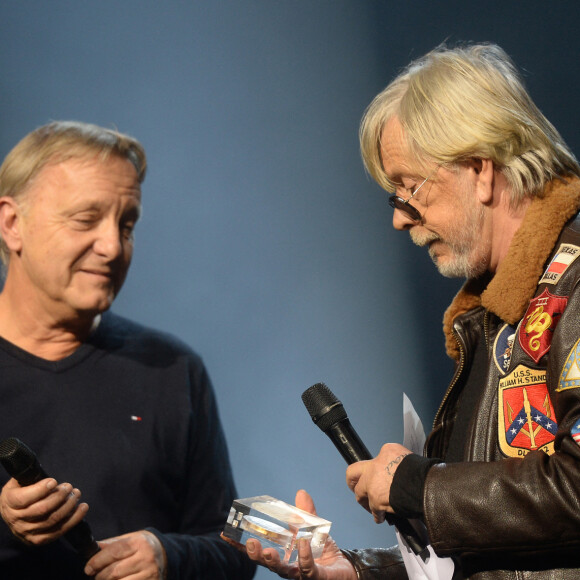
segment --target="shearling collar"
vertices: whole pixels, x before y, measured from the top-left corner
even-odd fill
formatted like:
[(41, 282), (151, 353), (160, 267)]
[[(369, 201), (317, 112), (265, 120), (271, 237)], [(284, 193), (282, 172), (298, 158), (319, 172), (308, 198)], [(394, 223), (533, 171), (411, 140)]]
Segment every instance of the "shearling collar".
[(487, 274), (480, 278), (467, 280), (445, 313), (443, 323), (447, 354), (454, 359), (460, 358), (456, 342), (451, 333), (453, 320), (460, 314), (481, 305), (510, 324), (516, 324), (523, 316), (530, 300), (532, 298), (547, 261), (566, 222), (575, 215), (580, 207), (580, 178), (573, 177), (567, 183), (556, 179), (549, 184), (542, 197), (535, 197), (529, 205), (521, 225), (514, 236), (507, 254), (492, 279)]

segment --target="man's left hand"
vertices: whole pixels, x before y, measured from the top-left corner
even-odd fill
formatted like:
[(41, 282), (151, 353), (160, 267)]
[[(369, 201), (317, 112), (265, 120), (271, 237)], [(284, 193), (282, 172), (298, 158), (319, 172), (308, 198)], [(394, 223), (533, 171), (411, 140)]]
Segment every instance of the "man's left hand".
[(86, 563), (85, 574), (92, 576), (97, 580), (104, 580), (129, 578), (137, 580), (163, 580), (165, 571), (165, 555), (163, 547), (155, 535), (145, 530), (138, 531), (98, 542), (101, 549)]
[(394, 475), (398, 466), (405, 456), (412, 453), (401, 444), (384, 444), (379, 454), (372, 460), (358, 462), (349, 466), (346, 472), (347, 485), (354, 493), (358, 503), (373, 515), (375, 522), (382, 523), (385, 519), (385, 513), (394, 513), (389, 501), (391, 487)]

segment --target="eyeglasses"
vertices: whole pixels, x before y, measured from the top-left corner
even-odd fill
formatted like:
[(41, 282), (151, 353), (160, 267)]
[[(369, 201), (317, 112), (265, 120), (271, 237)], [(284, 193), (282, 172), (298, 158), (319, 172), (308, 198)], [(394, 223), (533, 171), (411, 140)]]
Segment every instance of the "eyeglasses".
[(422, 222), (422, 215), (416, 208), (409, 203), (411, 200), (431, 177), (436, 173), (439, 168), (439, 164), (423, 181), (415, 190), (408, 199), (405, 200), (396, 194), (392, 194), (388, 199), (388, 203), (393, 209), (402, 211), (415, 222)]

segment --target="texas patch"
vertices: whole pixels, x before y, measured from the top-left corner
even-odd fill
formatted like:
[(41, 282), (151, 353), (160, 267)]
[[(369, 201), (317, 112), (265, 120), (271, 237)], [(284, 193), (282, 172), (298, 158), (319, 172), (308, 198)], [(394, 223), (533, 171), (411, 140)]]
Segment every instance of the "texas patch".
[(556, 284), (566, 270), (580, 254), (580, 247), (570, 244), (561, 244), (556, 254), (548, 266), (543, 276), (540, 281), (540, 283)]
[(519, 341), (523, 350), (537, 363), (544, 354), (549, 350), (553, 334), (561, 316), (567, 304), (568, 298), (551, 294), (546, 288), (540, 295), (532, 299), (526, 312), (522, 320), (519, 331)]
[(554, 441), (558, 426), (555, 420), (554, 409), (547, 390), (545, 370), (532, 369), (519, 364), (514, 371), (499, 380), (498, 425), (498, 435), (500, 448), (503, 454), (509, 457), (523, 457), (531, 450), (541, 450), (548, 454), (552, 454), (554, 450)]
[(561, 373), (556, 391), (560, 392), (566, 390), (580, 387), (580, 338), (571, 350), (566, 360)]
[(506, 373), (509, 367), (516, 331), (515, 327), (506, 323), (499, 331), (494, 342), (494, 359), (496, 366), (503, 376)]

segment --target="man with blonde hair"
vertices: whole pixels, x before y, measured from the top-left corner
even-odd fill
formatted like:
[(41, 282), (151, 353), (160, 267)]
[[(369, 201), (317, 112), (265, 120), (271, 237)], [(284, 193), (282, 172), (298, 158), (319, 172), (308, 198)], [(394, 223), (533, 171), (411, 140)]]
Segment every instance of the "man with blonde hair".
[[(236, 493), (211, 381), (200, 357), (177, 339), (112, 314), (109, 309), (122, 286), (132, 258), (134, 230), (141, 211), (141, 187), (146, 171), (146, 154), (139, 141), (118, 132), (79, 122), (53, 122), (30, 133), (9, 153), (0, 169), (0, 219), (1, 251), (7, 273), (0, 297), (0, 441), (18, 439), (35, 453), (49, 475), (29, 485), (0, 468), (0, 577), (7, 580), (36, 579), (72, 580), (93, 576), (97, 579), (251, 579), (255, 567), (218, 537)], [(99, 543), (79, 550), (78, 542), (67, 542), (85, 517)]]
[[(468, 278), (443, 317), (447, 352), (455, 363), (455, 373), (438, 411), (422, 457), (397, 444), (385, 444), (376, 458), (348, 466), (346, 481), (359, 503), (381, 523), (387, 514), (423, 520), (436, 555), (454, 558), (456, 578), (490, 579), (575, 579), (580, 577), (580, 295), (580, 166), (562, 138), (531, 100), (513, 63), (501, 48), (490, 43), (453, 48), (439, 47), (411, 64), (369, 105), (361, 125), (360, 138), (364, 163), (375, 180), (390, 192), (394, 228), (408, 232), (415, 243), (426, 248), (442, 275)], [(292, 568), (280, 563), (275, 554), (253, 542), (247, 548), (251, 558), (287, 577), (332, 580), (391, 578), (406, 578), (397, 549), (341, 550), (330, 541), (322, 560), (313, 562), (307, 545), (302, 545), (300, 565)], [(299, 505), (313, 509), (310, 498), (301, 491), (297, 497)]]

